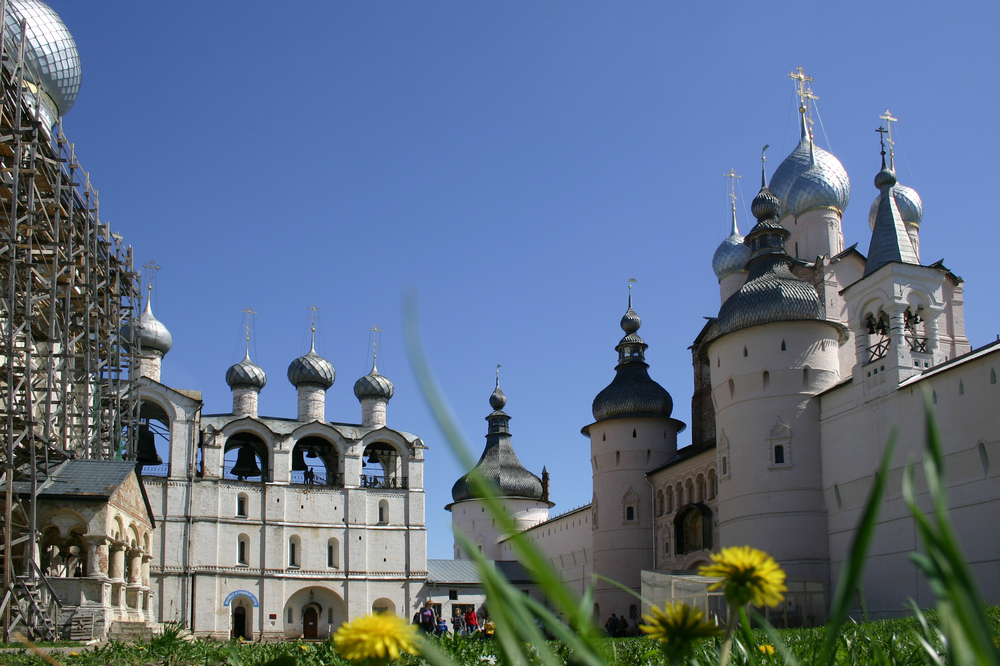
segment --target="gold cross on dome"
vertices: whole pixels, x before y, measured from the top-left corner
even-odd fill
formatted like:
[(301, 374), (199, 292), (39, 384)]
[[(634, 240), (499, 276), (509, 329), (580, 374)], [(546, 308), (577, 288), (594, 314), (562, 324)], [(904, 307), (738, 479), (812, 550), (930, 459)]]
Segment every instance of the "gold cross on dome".
[(735, 210), (737, 196), (735, 194), (736, 179), (743, 177), (735, 173), (735, 170), (731, 168), (729, 172), (724, 174), (724, 176), (730, 178), (731, 181), (730, 186), (730, 191), (729, 195), (731, 199), (733, 209)]
[(796, 94), (800, 100), (800, 105), (799, 110), (806, 122), (811, 125), (813, 121), (811, 117), (811, 106), (807, 100), (818, 100), (817, 96), (813, 94), (811, 88), (808, 84), (814, 81), (813, 77), (805, 75), (803, 67), (799, 66), (795, 71), (787, 75), (795, 82), (796, 88)]
[(886, 109), (884, 115), (879, 115), (880, 119), (884, 120), (887, 128), (887, 140), (889, 147), (890, 168), (894, 170), (894, 142), (892, 136), (892, 123), (898, 121), (898, 119), (892, 116), (890, 111)]

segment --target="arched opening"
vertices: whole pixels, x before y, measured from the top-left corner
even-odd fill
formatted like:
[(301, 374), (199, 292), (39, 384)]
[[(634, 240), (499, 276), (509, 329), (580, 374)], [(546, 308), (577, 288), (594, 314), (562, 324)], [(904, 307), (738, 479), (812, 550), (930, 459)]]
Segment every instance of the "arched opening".
[(144, 476), (166, 477), (169, 475), (170, 461), (170, 419), (166, 410), (157, 403), (147, 399), (142, 399), (139, 406), (138, 425), (136, 436), (136, 443), (135, 460), (142, 465), (138, 473)]
[(322, 639), (330, 637), (342, 623), (347, 620), (347, 606), (343, 599), (335, 592), (325, 587), (311, 586), (296, 590), (287, 600), (284, 612), (284, 638), (289, 639), (301, 638), (308, 639)]
[(728, 386), (731, 400), (732, 399), (734, 398), (735, 390), (734, 380), (731, 377), (728, 381)]
[(393, 445), (383, 442), (375, 442), (366, 446), (362, 456), (362, 465), (361, 486), (367, 488), (407, 488), (407, 478), (402, 475), (402, 467), (400, 454)]
[(317, 639), (319, 632), (319, 621), (321, 609), (317, 603), (311, 603), (304, 608), (302, 615), (303, 633), (303, 639)]
[(224, 450), (223, 473), (224, 478), (241, 481), (252, 479), (266, 480), (270, 479), (268, 467), (268, 450), (264, 441), (254, 433), (248, 432), (240, 432), (229, 437), (226, 441)]
[(372, 614), (396, 614), (396, 606), (394, 602), (386, 598), (379, 598), (373, 602), (372, 609)]
[(296, 535), (290, 537), (288, 541), (288, 568), (299, 568), (302, 566), (301, 551), (301, 539)]
[(383, 499), (378, 502), (378, 524), (385, 525), (389, 523), (389, 504), (387, 500)]
[(836, 502), (838, 510), (842, 508), (842, 501), (841, 492), (838, 484), (835, 483), (833, 487)]
[(769, 390), (770, 378), (769, 371), (764, 370), (762, 374), (762, 382), (763, 390), (765, 391)]
[(248, 508), (249, 498), (246, 493), (239, 493), (237, 497), (236, 516), (242, 518), (248, 517)]
[(809, 389), (810, 375), (810, 366), (804, 366), (802, 374), (802, 389)]
[(664, 513), (664, 503), (665, 505), (664, 494), (662, 489), (656, 490), (656, 515), (661, 517)]
[(674, 529), (677, 555), (712, 549), (712, 510), (703, 504), (690, 504), (680, 511), (674, 521)]
[(340, 458), (337, 448), (330, 442), (322, 437), (314, 436), (308, 436), (298, 441), (292, 451), (292, 473), (291, 482), (295, 484), (322, 485), (338, 487), (343, 487), (343, 478), (340, 469)]
[(990, 374), (990, 384), (996, 384), (997, 382), (997, 378), (996, 374), (995, 369), (991, 369)]
[(249, 536), (245, 534), (240, 534), (238, 538), (237, 547), (237, 564), (240, 566), (249, 566)]
[(252, 640), (253, 635), (251, 618), (252, 612), (252, 603), (245, 597), (241, 595), (235, 598), (232, 603), (231, 614), (231, 637), (235, 640), (242, 639), (247, 641)]
[(710, 469), (708, 473), (707, 494), (707, 499), (711, 500), (715, 498), (718, 491), (717, 482), (717, 478), (715, 469)]

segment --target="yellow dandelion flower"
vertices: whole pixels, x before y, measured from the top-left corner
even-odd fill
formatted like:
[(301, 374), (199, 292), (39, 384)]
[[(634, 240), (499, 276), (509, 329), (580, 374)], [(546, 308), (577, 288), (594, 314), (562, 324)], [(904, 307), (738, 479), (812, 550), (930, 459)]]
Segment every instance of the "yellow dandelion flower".
[(79, 653), (74, 651), (69, 653), (69, 656), (79, 656)]
[(308, 649), (309, 649), (307, 645), (300, 645), (300, 649), (304, 651), (308, 651)]
[(646, 623), (638, 628), (650, 638), (658, 641), (668, 663), (685, 660), (697, 639), (715, 637), (721, 633), (720, 628), (710, 621), (706, 620), (704, 612), (681, 602), (667, 602), (662, 611), (654, 605), (649, 615), (642, 615)]
[(771, 656), (775, 654), (775, 649), (773, 645), (767, 644), (763, 644), (758, 646), (758, 650), (762, 653), (767, 656)]
[(336, 633), (334, 640), (340, 655), (349, 660), (356, 662), (370, 660), (384, 664), (390, 659), (398, 659), (402, 653), (418, 654), (418, 640), (415, 627), (411, 625), (401, 618), (389, 613), (364, 616), (342, 625)]
[(751, 603), (756, 606), (775, 607), (782, 601), (787, 588), (784, 583), (786, 575), (772, 557), (762, 551), (747, 546), (723, 548), (719, 553), (711, 555), (712, 564), (700, 568), (699, 573), (704, 576), (721, 577), (722, 580), (710, 586), (710, 590), (724, 588), (726, 601), (733, 606), (738, 607)]

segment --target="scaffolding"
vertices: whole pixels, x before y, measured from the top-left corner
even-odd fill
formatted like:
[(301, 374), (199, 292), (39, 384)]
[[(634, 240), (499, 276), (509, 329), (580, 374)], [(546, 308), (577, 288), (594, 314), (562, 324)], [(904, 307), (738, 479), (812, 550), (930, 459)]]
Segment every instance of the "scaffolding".
[[(132, 374), (135, 358), (125, 343), (127, 325), (140, 302), (139, 277), (133, 269), (132, 250), (98, 218), (98, 195), (59, 125), (51, 129), (41, 120), (39, 78), (25, 57), (25, 27), (22, 22), (19, 36), (5, 29), (0, 52), (0, 415), (3, 504), (1, 553), (3, 582), (0, 592), (0, 640), (10, 641), (14, 630), (37, 639), (55, 639), (55, 620), (59, 602), (38, 565), (36, 511), (38, 494), (53, 467), (67, 458), (135, 459), (137, 412)], [(0, 26), (4, 25), (6, 2), (0, 0)]]

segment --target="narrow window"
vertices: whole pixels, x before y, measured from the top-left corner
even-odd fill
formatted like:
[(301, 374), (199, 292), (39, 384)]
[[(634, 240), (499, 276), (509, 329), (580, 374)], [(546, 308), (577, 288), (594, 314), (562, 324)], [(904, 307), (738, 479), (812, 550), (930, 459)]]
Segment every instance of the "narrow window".
[(287, 622), (291, 624), (292, 622), (293, 624), (293, 609), (292, 607), (288, 607), (287, 612)]
[(803, 367), (802, 385), (804, 389), (809, 389), (810, 373), (810, 369), (808, 366), (804, 368)]
[(332, 606), (328, 608), (328, 624), (333, 624), (333, 610)]
[(616, 451), (616, 467), (619, 466), (620, 462), (620, 451)]
[(784, 455), (784, 449), (783, 445), (776, 445), (774, 448), (774, 464), (784, 464), (785, 460)]
[(990, 376), (990, 384), (995, 384), (997, 383), (997, 379), (995, 369), (991, 369)]
[(243, 565), (247, 564), (247, 545), (246, 541), (241, 537), (238, 543), (238, 563)]
[(297, 566), (296, 549), (296, 544), (294, 540), (289, 540), (289, 566), (293, 567)]
[(636, 429), (633, 429), (633, 438), (636, 438), (637, 436), (637, 434)]
[(834, 484), (833, 488), (838, 509), (842, 509), (842, 501), (840, 489), (838, 484)]
[(650, 462), (651, 458), (651, 450), (649, 449), (647, 449), (647, 460), (646, 462), (647, 466)]
[[(796, 242), (795, 245), (795, 257), (798, 258), (799, 256), (799, 249), (798, 242)], [(797, 221), (796, 219), (796, 223), (797, 225)]]
[(721, 357), (717, 357), (717, 367), (721, 367)]
[(378, 511), (379, 511), (379, 515), (378, 519), (379, 523), (384, 523), (385, 521), (385, 511), (383, 506), (379, 506)]
[(635, 517), (634, 516), (634, 507), (631, 507), (631, 506), (626, 508), (626, 520), (629, 521), (634, 521)]
[(964, 395), (965, 391), (964, 387), (964, 383), (961, 379), (959, 385), (959, 395)]
[(328, 562), (327, 566), (332, 568), (334, 565), (334, 547), (331, 543), (328, 546)]
[(933, 404), (937, 404), (937, 399), (936, 390), (934, 391), (932, 391), (932, 402)]
[(456, 590), (449, 590), (449, 600), (454, 601), (458, 600), (458, 591)]
[(247, 517), (247, 497), (242, 494), (238, 496), (237, 503), (237, 517)]
[(731, 377), (728, 381), (728, 386), (730, 394), (731, 399), (735, 398), (734, 397), (735, 389), (734, 381)]
[(763, 388), (766, 392), (769, 388), (769, 381), (770, 383), (769, 371), (764, 371), (762, 375), (763, 384)]
[(744, 347), (743, 352), (743, 356), (746, 357), (748, 356), (748, 351), (746, 347)]
[(985, 447), (984, 443), (980, 442), (977, 447), (983, 469), (984, 477), (988, 477), (989, 469), (989, 462), (988, 454)]
[(727, 457), (723, 455), (722, 462), (722, 474), (724, 475), (728, 474), (727, 463)]
[(786, 344), (785, 340), (782, 340), (781, 345), (781, 351), (786, 351)]
[(602, 441), (606, 441), (606, 433), (605, 433), (603, 434), (602, 435)]

